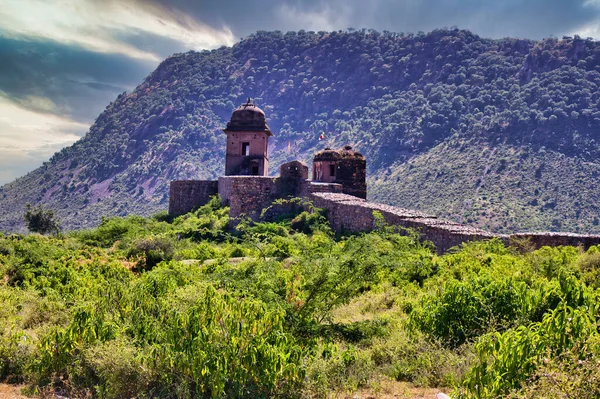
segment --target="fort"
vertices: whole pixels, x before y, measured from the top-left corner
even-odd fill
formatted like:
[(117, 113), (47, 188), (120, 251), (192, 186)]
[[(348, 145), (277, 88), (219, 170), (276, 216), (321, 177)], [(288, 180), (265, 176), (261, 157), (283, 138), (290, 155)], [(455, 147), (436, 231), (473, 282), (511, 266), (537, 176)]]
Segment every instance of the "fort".
[[(494, 233), (442, 219), (416, 211), (367, 201), (366, 158), (349, 145), (337, 150), (328, 148), (314, 154), (311, 180), (308, 166), (300, 161), (293, 161), (281, 165), (278, 177), (268, 176), (268, 141), (273, 135), (266, 121), (265, 113), (252, 102), (250, 97), (247, 102), (238, 107), (233, 113), (224, 131), (227, 136), (225, 163), (225, 174), (216, 180), (187, 180), (170, 182), (169, 216), (177, 216), (187, 213), (209, 201), (212, 196), (219, 195), (222, 201), (230, 207), (230, 223), (235, 224), (244, 216), (259, 221), (263, 209), (268, 208), (275, 200), (298, 197), (310, 200), (316, 207), (325, 209), (332, 228), (338, 232), (360, 232), (374, 230), (376, 223), (375, 210), (379, 213), (387, 224), (416, 230), (424, 240), (431, 241), (440, 253), (465, 242), (497, 238), (508, 244), (517, 241), (526, 241), (533, 247), (569, 245), (587, 247), (600, 244), (600, 235), (585, 235), (559, 232), (523, 233), (508, 235)], [(280, 211), (286, 211), (284, 206)]]

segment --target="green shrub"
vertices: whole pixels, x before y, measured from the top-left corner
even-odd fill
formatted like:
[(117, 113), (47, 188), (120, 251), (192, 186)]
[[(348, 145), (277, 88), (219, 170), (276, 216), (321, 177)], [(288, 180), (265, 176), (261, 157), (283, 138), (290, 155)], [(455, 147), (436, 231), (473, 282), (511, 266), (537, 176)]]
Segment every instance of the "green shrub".
[(127, 256), (136, 260), (137, 268), (140, 270), (149, 270), (161, 262), (171, 260), (174, 254), (174, 243), (172, 239), (168, 237), (162, 237), (149, 237), (136, 240), (131, 246), (127, 253)]
[(114, 340), (99, 343), (83, 349), (72, 372), (71, 380), (75, 385), (93, 388), (98, 397), (110, 399), (128, 398), (144, 396), (151, 391), (151, 385), (158, 376), (152, 375), (152, 369), (145, 367), (141, 362), (140, 350), (134, 346), (132, 342), (122, 336)]
[(33, 208), (30, 204), (26, 204), (26, 210), (24, 217), (28, 230), (35, 233), (46, 234), (50, 233), (56, 235), (60, 233), (61, 229), (57, 218), (53, 210), (47, 209), (42, 205), (39, 205)]
[(520, 388), (525, 381), (534, 373), (544, 356), (554, 357), (570, 351), (574, 354), (584, 354), (590, 350), (589, 345), (591, 337), (597, 337), (596, 321), (591, 313), (584, 309), (575, 309), (562, 305), (551, 313), (547, 314), (542, 322), (528, 325), (509, 330), (501, 334), (497, 332), (486, 335), (476, 344), (477, 360), (465, 379), (461, 397), (482, 399), (500, 397)]
[(509, 396), (515, 399), (560, 398), (595, 399), (600, 398), (600, 363), (597, 359), (599, 354), (597, 350), (599, 345), (595, 344), (592, 351), (585, 353), (577, 353), (569, 351), (555, 357), (550, 356), (543, 358), (535, 372), (524, 384), (521, 390)]
[(583, 254), (578, 258), (576, 263), (577, 267), (581, 273), (582, 279), (587, 285), (592, 286), (596, 288), (600, 288), (600, 253), (596, 247), (591, 247), (587, 252)]
[(442, 341), (449, 346), (456, 347), (461, 345), (467, 341), (494, 329), (504, 330), (514, 324), (527, 315), (527, 288), (526, 284), (511, 279), (497, 280), (488, 276), (474, 276), (462, 281), (452, 280), (445, 282), (438, 292), (422, 299), (420, 305), (411, 313), (411, 324), (420, 330)]
[(143, 231), (148, 224), (147, 219), (139, 216), (129, 216), (125, 218), (113, 217), (115, 218), (102, 218), (101, 224), (95, 229), (73, 233), (75, 237), (79, 238), (83, 242), (87, 244), (106, 248), (115, 244), (116, 242), (132, 236)]
[(302, 212), (291, 220), (290, 225), (291, 229), (295, 231), (304, 233), (309, 234), (319, 229), (328, 228), (328, 223), (326, 218), (322, 214), (323, 212), (319, 210), (315, 210), (311, 212), (307, 211)]

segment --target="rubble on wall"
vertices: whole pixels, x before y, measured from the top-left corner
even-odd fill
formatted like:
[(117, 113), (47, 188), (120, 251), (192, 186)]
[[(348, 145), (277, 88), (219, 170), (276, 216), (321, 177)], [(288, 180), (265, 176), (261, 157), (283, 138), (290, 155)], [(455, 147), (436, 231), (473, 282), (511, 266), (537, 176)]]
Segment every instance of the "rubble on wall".
[(526, 239), (534, 249), (544, 246), (554, 246), (567, 245), (587, 247), (600, 244), (600, 235), (584, 235), (569, 233), (552, 233), (548, 232), (536, 233), (522, 233), (510, 235), (496, 234), (473, 227), (442, 219), (416, 211), (366, 201), (349, 195), (337, 193), (312, 193), (311, 197), (315, 206), (326, 209), (328, 218), (334, 230), (357, 232), (374, 230), (375, 224), (375, 218), (372, 211), (379, 211), (388, 225), (397, 226), (414, 229), (422, 235), (422, 239), (433, 242), (438, 252), (442, 253), (453, 247), (465, 242), (497, 238), (508, 244), (515, 239)]

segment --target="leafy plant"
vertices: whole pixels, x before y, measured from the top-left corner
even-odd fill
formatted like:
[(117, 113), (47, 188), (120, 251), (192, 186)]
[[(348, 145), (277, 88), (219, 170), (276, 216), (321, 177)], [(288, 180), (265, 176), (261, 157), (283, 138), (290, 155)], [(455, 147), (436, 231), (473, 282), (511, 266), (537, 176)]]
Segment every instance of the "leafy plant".
[(61, 229), (54, 211), (47, 209), (42, 205), (40, 205), (33, 207), (27, 203), (24, 218), (29, 231), (42, 234), (46, 234), (50, 233), (55, 235), (60, 233)]

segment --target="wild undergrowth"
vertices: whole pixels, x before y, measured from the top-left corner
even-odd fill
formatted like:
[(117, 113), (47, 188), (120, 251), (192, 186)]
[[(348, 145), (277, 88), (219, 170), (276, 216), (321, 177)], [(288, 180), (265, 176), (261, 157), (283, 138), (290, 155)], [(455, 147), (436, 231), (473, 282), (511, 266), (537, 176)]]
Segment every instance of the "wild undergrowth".
[(387, 379), (419, 386), (444, 389), (461, 398), (534, 397), (537, 390), (547, 397), (593, 397), (600, 350), (597, 283), (599, 248), (547, 247), (532, 251), (508, 247), (496, 240), (466, 244), (441, 255), (411, 231), (396, 231), (379, 223), (374, 232), (354, 235), (335, 235), (317, 209), (310, 208), (292, 219), (260, 223), (245, 221), (231, 228), (227, 210), (216, 199), (194, 212), (171, 220), (164, 215), (105, 219), (97, 229), (48, 237), (39, 235), (0, 235), (0, 380), (26, 383), (32, 393), (62, 392), (74, 397), (128, 398), (257, 397), (321, 397), (367, 389), (376, 394)]

